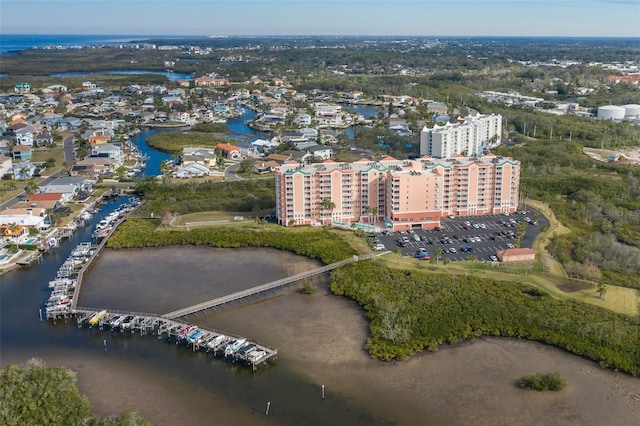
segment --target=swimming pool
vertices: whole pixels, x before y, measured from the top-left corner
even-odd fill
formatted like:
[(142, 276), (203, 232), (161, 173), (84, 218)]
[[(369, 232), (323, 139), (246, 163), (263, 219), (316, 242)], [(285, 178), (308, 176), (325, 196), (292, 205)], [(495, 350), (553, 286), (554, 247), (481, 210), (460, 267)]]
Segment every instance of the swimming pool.
[(24, 243), (24, 244), (29, 245), (30, 245), (36, 242), (37, 239), (35, 238), (28, 238)]
[(0, 254), (0, 261), (2, 261), (7, 258), (7, 255), (3, 254)]

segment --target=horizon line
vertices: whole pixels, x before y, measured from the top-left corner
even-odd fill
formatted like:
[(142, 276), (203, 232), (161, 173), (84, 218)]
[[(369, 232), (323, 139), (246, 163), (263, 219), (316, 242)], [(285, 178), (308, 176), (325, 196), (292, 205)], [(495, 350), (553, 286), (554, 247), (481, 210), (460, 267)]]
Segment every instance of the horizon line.
[(117, 37), (178, 37), (201, 38), (208, 38), (213, 39), (217, 38), (252, 37), (256, 38), (277, 37), (375, 37), (396, 38), (419, 37), (432, 37), (436, 38), (440, 37), (493, 38), (520, 38), (524, 37), (531, 38), (631, 38), (640, 38), (640, 35), (523, 35), (514, 34), (506, 35), (487, 35), (437, 34), (433, 35), (421, 34), (413, 34), (409, 35), (393, 34), (207, 34), (137, 34), (115, 33), (50, 33), (10, 32), (8, 33), (0, 33), (0, 37), (7, 36), (94, 36)]

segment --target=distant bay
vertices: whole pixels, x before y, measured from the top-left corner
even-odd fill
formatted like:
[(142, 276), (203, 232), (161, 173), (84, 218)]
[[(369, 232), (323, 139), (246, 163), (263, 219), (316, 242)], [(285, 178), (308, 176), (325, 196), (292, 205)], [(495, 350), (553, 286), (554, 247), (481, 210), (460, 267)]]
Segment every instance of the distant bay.
[(85, 34), (73, 35), (68, 34), (60, 35), (30, 34), (0, 34), (0, 54), (4, 54), (21, 51), (34, 48), (60, 47), (67, 48), (77, 48), (102, 45), (109, 46), (124, 44), (141, 43), (145, 40), (153, 38), (155, 40), (167, 38), (176, 38), (176, 36), (138, 35), (89, 35)]
[(101, 74), (124, 75), (152, 75), (156, 74), (165, 76), (170, 81), (174, 81), (179, 79), (187, 81), (193, 80), (193, 76), (191, 74), (183, 73), (178, 73), (167, 71), (155, 71), (133, 70), (109, 70), (110, 71), (84, 72), (67, 72), (50, 74), (50, 77), (82, 77), (87, 76), (90, 74)]

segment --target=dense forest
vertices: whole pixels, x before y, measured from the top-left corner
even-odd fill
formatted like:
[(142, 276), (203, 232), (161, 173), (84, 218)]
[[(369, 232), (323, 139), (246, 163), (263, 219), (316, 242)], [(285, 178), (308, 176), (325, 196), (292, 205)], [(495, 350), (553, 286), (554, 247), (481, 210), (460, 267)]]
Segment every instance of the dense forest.
[(76, 425), (99, 426), (146, 426), (151, 424), (134, 412), (128, 411), (117, 416), (103, 419), (96, 416), (92, 413), (91, 406), (85, 396), (80, 393), (76, 385), (75, 373), (60, 367), (47, 367), (37, 360), (30, 360), (25, 366), (9, 365), (0, 370), (0, 424), (7, 426), (40, 425)]
[(373, 356), (384, 360), (403, 359), (425, 349), (435, 351), (440, 346), (484, 335), (516, 337), (540, 341), (555, 345), (597, 361), (602, 365), (618, 369), (634, 375), (640, 375), (640, 324), (637, 319), (614, 313), (604, 309), (579, 302), (555, 299), (538, 289), (516, 282), (502, 282), (470, 276), (452, 276), (443, 274), (396, 270), (371, 262), (358, 262), (333, 271), (331, 288), (334, 293), (351, 297), (362, 305), (370, 321), (370, 335), (366, 347)]

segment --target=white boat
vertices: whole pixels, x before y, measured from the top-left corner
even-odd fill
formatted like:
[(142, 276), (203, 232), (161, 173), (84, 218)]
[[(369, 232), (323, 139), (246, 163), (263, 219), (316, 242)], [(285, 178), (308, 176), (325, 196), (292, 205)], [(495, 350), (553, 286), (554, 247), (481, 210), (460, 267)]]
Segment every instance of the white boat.
[(246, 343), (246, 339), (245, 338), (241, 338), (239, 339), (233, 340), (228, 343), (225, 347), (224, 354), (226, 357), (231, 356), (236, 352)]
[(225, 342), (226, 342), (227, 338), (225, 335), (217, 335), (208, 341), (206, 344), (207, 347), (214, 350), (220, 346)]
[(266, 351), (262, 350), (255, 350), (246, 355), (246, 361), (252, 364), (254, 364), (260, 361), (267, 354)]
[(53, 237), (50, 237), (47, 242), (49, 249), (56, 248), (59, 246), (59, 243), (57, 239)]

